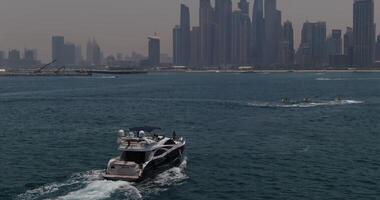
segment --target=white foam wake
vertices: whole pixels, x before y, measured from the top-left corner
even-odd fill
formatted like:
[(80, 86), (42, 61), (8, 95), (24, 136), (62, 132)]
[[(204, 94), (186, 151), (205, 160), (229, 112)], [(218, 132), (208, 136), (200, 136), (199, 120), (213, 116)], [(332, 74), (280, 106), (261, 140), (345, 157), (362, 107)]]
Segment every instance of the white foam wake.
[(153, 179), (141, 184), (136, 184), (123, 181), (109, 181), (101, 179), (101, 174), (104, 170), (94, 170), (82, 173), (75, 174), (67, 180), (63, 182), (58, 182), (49, 184), (27, 191), (23, 194), (17, 195), (16, 200), (38, 200), (42, 199), (57, 200), (97, 200), (110, 198), (116, 195), (116, 199), (137, 200), (141, 199), (145, 196), (153, 193), (156, 194), (161, 191), (167, 190), (170, 186), (178, 184), (189, 177), (185, 174), (185, 169), (187, 164), (186, 157), (179, 167), (172, 168), (158, 175)]
[(361, 104), (365, 103), (363, 101), (351, 100), (337, 100), (335, 101), (322, 101), (306, 103), (282, 104), (284, 103), (266, 103), (254, 102), (250, 102), (249, 101), (248, 106), (256, 107), (269, 108), (307, 108), (325, 106), (335, 106), (344, 105), (357, 104)]
[(115, 181), (97, 180), (99, 181), (90, 182), (85, 188), (75, 191), (71, 192), (66, 195), (56, 198), (58, 200), (98, 200), (103, 199), (110, 198), (112, 194), (118, 191), (128, 193), (128, 199), (140, 199), (143, 197), (142, 196), (138, 190), (138, 189), (131, 185), (130, 183), (122, 181)]

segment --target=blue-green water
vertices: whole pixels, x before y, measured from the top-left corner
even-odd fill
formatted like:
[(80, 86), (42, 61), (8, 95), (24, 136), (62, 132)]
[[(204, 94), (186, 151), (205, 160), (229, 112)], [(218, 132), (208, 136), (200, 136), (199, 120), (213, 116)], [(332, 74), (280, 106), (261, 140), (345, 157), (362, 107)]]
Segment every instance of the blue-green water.
[[(195, 74), (191, 73), (173, 74), (158, 74), (112, 77), (62, 77), (0, 78), (0, 199), (217, 199), (379, 199), (380, 192), (380, 74)], [(175, 129), (178, 134), (187, 138), (186, 161), (178, 168), (174, 168), (145, 183), (110, 182), (99, 179), (99, 175), (109, 159), (117, 154), (116, 133), (118, 129), (139, 125), (151, 125), (163, 127), (169, 132)], [(319, 102), (310, 104), (286, 105), (279, 103), (284, 96), (295, 100), (309, 97)], [(342, 96), (344, 101), (334, 102), (335, 96)]]

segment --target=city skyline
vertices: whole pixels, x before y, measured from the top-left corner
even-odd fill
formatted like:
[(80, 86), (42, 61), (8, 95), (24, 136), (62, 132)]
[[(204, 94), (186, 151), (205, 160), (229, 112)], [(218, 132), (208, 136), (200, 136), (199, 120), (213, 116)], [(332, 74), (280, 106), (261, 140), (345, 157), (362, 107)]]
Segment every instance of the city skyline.
[[(6, 0), (0, 3), (0, 22), (3, 27), (0, 31), (0, 49), (4, 51), (11, 49), (21, 49), (28, 48), (37, 49), (39, 58), (45, 62), (50, 60), (51, 52), (50, 38), (54, 35), (63, 35), (69, 41), (84, 47), (88, 39), (95, 37), (104, 51), (106, 55), (119, 53), (128, 54), (134, 51), (147, 55), (146, 37), (157, 31), (161, 39), (162, 53), (172, 54), (172, 28), (178, 24), (180, 1), (164, 0), (159, 3), (144, 0), (137, 2), (127, 2), (116, 0), (111, 0), (112, 4), (95, 0), (89, 5), (86, 0), (70, 1), (58, 1), (34, 0), (30, 1), (16, 0), (12, 1)], [(352, 16), (353, 2), (345, 0), (316, 1), (302, 0), (288, 0), (286, 1), (278, 1), (278, 9), (282, 11), (282, 22), (289, 20), (293, 23), (295, 36), (295, 48), (299, 46), (302, 26), (305, 21), (327, 21), (328, 34), (333, 29), (345, 30), (346, 25), (352, 26)], [(191, 26), (198, 25), (198, 1), (188, 1), (183, 1), (190, 8)], [(64, 12), (56, 12), (55, 6), (70, 9), (71, 16), (67, 16), (57, 22), (59, 15), (61, 18)], [(138, 17), (147, 16), (140, 19), (141, 23), (133, 23), (134, 16)], [(237, 1), (232, 1), (233, 9), (237, 8)], [(379, 13), (375, 12), (375, 23), (379, 18)], [(314, 11), (323, 8), (323, 15)], [(251, 0), (249, 10), (251, 15), (253, 3)], [(12, 13), (17, 10), (23, 14), (16, 15)], [(379, 9), (379, 5), (375, 3), (375, 10)], [(79, 28), (82, 24), (86, 29)], [(74, 4), (78, 8), (71, 8)], [(43, 17), (53, 18), (48, 20)], [(155, 7), (153, 11), (149, 7)], [(78, 19), (73, 21), (74, 16)], [(133, 11), (137, 8), (139, 12)], [(120, 6), (125, 8), (116, 8)]]

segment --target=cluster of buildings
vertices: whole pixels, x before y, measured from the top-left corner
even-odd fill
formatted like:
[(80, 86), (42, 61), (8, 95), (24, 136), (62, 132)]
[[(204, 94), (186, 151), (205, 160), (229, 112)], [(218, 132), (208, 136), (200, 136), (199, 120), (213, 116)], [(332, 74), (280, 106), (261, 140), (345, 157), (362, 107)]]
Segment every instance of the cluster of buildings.
[(29, 66), (37, 66), (41, 64), (41, 63), (37, 58), (37, 50), (33, 49), (24, 49), (23, 53), (22, 54), (20, 50), (14, 49), (10, 49), (12, 50), (9, 50), (7, 55), (4, 51), (0, 51), (0, 66), (5, 66), (15, 68), (19, 68)]
[(277, 0), (254, 0), (252, 17), (249, 13), (249, 1), (241, 0), (238, 4), (238, 10), (233, 10), (232, 0), (214, 0), (215, 4), (211, 5), (211, 0), (200, 0), (199, 15), (199, 26), (191, 27), (189, 7), (181, 3), (180, 16), (180, 24), (173, 28), (173, 65), (182, 66), (189, 66), (202, 68), (207, 67), (220, 67), (251, 66), (267, 68), (290, 67), (311, 67), (315, 68), (328, 66), (337, 67), (369, 67), (374, 66), (376, 60), (380, 60), (380, 36), (376, 37), (376, 27), (374, 19), (374, 0), (354, 0), (353, 11), (353, 27), (348, 27), (345, 31), (334, 29), (331, 33), (327, 33), (327, 22), (312, 22), (306, 21), (303, 25), (300, 44), (296, 50), (294, 40), (294, 32), (292, 22), (288, 21), (282, 22), (282, 13), (277, 8)]

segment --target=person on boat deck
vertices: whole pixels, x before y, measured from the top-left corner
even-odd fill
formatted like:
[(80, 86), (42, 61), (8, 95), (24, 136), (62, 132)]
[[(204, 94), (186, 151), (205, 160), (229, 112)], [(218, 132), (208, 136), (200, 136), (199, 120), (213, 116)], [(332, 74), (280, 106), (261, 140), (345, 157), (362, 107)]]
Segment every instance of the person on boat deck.
[(177, 137), (176, 131), (174, 130), (172, 135), (172, 139), (174, 139), (174, 141)]

